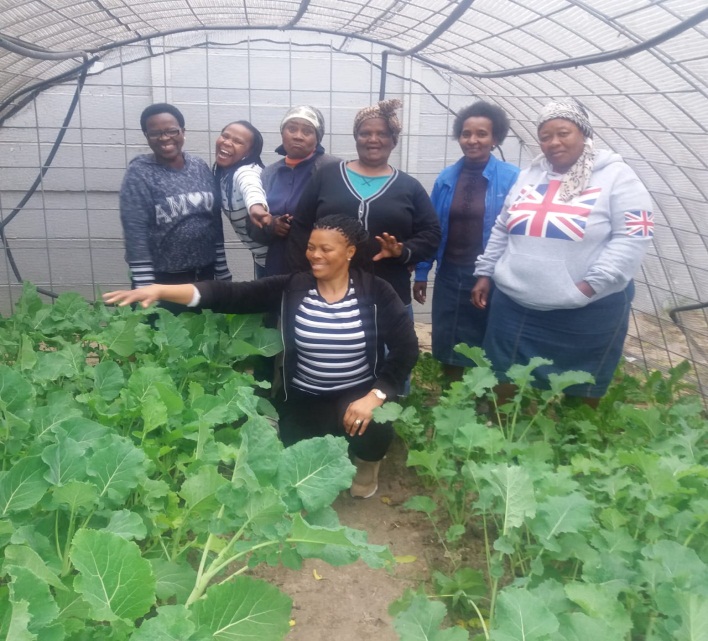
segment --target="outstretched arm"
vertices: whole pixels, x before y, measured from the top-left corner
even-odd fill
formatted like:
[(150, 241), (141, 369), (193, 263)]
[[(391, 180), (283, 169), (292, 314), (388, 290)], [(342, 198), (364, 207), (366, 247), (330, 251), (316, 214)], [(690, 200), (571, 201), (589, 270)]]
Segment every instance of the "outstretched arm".
[(143, 308), (147, 308), (152, 304), (159, 301), (163, 301), (188, 305), (192, 300), (195, 294), (196, 288), (191, 284), (166, 285), (152, 284), (147, 286), (131, 290), (119, 290), (103, 294), (103, 299), (106, 304), (117, 304), (120, 306), (124, 306), (134, 303), (139, 303)]

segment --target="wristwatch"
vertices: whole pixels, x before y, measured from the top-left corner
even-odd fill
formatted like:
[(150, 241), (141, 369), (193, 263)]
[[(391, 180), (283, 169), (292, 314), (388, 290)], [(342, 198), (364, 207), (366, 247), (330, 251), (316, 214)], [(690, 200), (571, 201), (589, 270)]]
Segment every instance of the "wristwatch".
[(371, 390), (371, 391), (376, 397), (384, 402), (387, 398), (387, 394), (382, 391), (378, 389), (375, 388)]

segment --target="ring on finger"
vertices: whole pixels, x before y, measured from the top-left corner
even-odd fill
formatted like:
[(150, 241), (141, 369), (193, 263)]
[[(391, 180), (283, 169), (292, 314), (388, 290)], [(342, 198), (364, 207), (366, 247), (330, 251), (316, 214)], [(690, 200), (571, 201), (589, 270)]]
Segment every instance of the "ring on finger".
[(354, 423), (356, 424), (354, 425), (360, 425), (362, 424), (362, 420), (360, 419), (356, 419)]

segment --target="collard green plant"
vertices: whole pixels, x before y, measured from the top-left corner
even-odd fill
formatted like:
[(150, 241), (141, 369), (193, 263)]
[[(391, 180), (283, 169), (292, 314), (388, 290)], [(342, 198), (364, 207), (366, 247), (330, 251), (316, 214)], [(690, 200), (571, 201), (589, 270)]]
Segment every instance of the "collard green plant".
[(346, 441), (329, 436), (283, 448), (269, 419), (275, 415), (273, 407), (255, 392), (262, 387), (244, 367), (233, 366), (255, 355), (274, 355), (280, 348), (279, 333), (263, 328), (258, 317), (228, 317), (208, 313), (176, 317), (162, 310), (147, 312), (91, 306), (75, 294), (65, 294), (52, 306), (43, 304), (28, 285), (13, 317), (0, 320), (0, 424), (2, 467), (0, 474), (0, 544), (4, 556), (0, 594), (0, 639), (7, 641), (124, 641), (282, 640), (289, 628), (290, 599), (273, 586), (245, 575), (257, 563), (282, 564), (297, 569), (305, 558), (317, 557), (338, 566), (361, 558), (374, 567), (387, 566), (393, 559), (385, 548), (368, 544), (364, 533), (341, 526), (330, 503), (350, 484), (354, 469), (348, 459)]
[[(409, 447), (408, 465), (415, 468), (430, 488), (430, 495), (411, 498), (406, 506), (428, 515), (444, 545), (452, 562), (450, 577), (439, 573), (433, 582), (434, 594), (454, 607), (457, 617), (473, 616), (473, 635), (493, 641), (595, 639), (634, 641), (702, 638), (706, 613), (708, 540), (706, 492), (708, 488), (708, 424), (697, 397), (684, 394), (678, 382), (683, 366), (665, 376), (649, 374), (646, 384), (631, 381), (625, 374), (596, 411), (563, 402), (563, 389), (588, 378), (584, 373), (570, 372), (551, 378), (549, 390), (533, 389), (533, 370), (546, 362), (535, 358), (528, 366), (512, 368), (507, 374), (517, 387), (516, 397), (499, 407), (493, 392), (497, 380), (480, 350), (460, 348), (479, 365), (466, 371), (461, 382), (452, 384), (433, 409), (388, 405), (378, 412), (392, 420)], [(485, 591), (462, 572), (475, 570), (459, 565), (465, 547), (475, 532), (482, 532), (486, 563), (484, 569)], [(419, 595), (408, 595), (393, 609), (402, 622), (426, 618), (437, 631), (442, 620)], [(402, 641), (417, 639), (410, 625), (397, 625)]]

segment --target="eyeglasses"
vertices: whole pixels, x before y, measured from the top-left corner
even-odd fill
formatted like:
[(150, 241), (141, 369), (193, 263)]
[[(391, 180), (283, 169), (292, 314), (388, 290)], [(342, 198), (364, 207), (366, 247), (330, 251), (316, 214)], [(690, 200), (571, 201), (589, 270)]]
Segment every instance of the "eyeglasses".
[(145, 134), (146, 138), (150, 140), (157, 140), (164, 136), (171, 138), (175, 138), (181, 134), (182, 129), (172, 127), (174, 128), (170, 128), (162, 130), (148, 130)]

